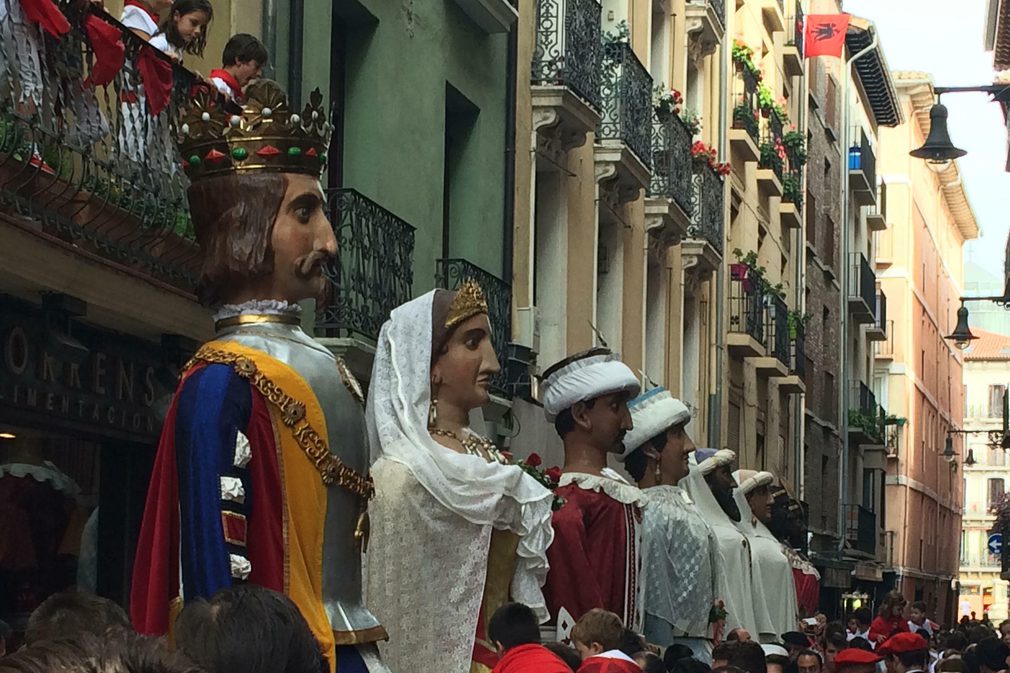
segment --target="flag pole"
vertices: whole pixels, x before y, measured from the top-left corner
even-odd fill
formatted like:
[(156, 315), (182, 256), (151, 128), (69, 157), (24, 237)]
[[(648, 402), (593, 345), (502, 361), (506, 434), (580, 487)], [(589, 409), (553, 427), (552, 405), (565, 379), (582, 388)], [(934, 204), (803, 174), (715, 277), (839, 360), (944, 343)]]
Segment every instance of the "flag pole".
[(842, 88), (842, 127), (841, 131), (842, 147), (840, 194), (841, 212), (840, 235), (841, 259), (840, 272), (841, 286), (840, 299), (841, 333), (839, 343), (841, 375), (839, 379), (839, 425), (841, 429), (842, 447), (839, 474), (839, 510), (838, 520), (839, 528), (839, 550), (844, 551), (846, 539), (847, 510), (845, 506), (849, 481), (849, 435), (847, 430), (849, 409), (848, 372), (846, 354), (848, 341), (849, 321), (848, 311), (849, 255), (848, 223), (850, 206), (849, 199), (849, 173), (850, 125), (849, 86), (853, 77), (855, 62), (878, 47), (878, 33), (874, 27), (870, 44), (847, 60), (843, 69)]

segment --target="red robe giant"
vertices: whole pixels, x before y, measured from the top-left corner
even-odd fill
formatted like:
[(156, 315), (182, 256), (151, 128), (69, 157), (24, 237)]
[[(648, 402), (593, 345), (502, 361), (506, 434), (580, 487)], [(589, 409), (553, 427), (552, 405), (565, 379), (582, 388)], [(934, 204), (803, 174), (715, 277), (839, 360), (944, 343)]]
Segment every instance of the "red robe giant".
[(604, 469), (603, 474), (564, 473), (557, 495), (565, 499), (565, 505), (553, 514), (554, 541), (547, 552), (550, 567), (544, 592), (552, 623), (558, 624), (559, 638), (567, 637), (568, 630), (584, 614), (594, 608), (602, 608), (618, 614), (627, 626), (637, 630), (641, 628), (640, 563), (641, 491), (625, 481), (614, 470)]

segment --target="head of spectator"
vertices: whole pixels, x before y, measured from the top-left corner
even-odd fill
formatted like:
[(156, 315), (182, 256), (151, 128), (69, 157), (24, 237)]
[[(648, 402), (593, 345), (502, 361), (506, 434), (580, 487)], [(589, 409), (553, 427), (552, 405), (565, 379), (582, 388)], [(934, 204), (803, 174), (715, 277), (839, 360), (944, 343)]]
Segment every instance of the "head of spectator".
[(969, 644), (977, 644), (985, 640), (994, 636), (994, 634), (992, 630), (985, 626), (978, 624), (970, 628), (967, 635)]
[(901, 618), (907, 605), (907, 601), (902, 593), (898, 591), (890, 591), (884, 598), (878, 611), (878, 615), (886, 620)]
[(25, 645), (31, 645), (40, 641), (61, 638), (73, 638), (83, 634), (91, 634), (102, 637), (113, 631), (129, 631), (131, 627), (129, 618), (124, 610), (117, 604), (106, 598), (82, 591), (73, 591), (54, 594), (46, 599), (30, 614), (24, 637)]
[(741, 627), (739, 627), (730, 631), (726, 639), (728, 642), (739, 641), (747, 641), (751, 640), (751, 635), (747, 630)]
[(926, 670), (929, 656), (928, 644), (920, 635), (903, 632), (891, 637), (878, 648), (877, 653), (886, 658), (889, 673), (907, 673)]
[[(767, 665), (765, 659), (765, 653), (760, 644), (753, 641), (739, 641), (734, 643), (726, 643), (729, 647), (726, 660), (726, 665), (738, 668), (747, 673), (767, 673)], [(713, 664), (715, 664), (715, 651), (713, 651)]]
[(499, 656), (518, 646), (528, 644), (540, 644), (539, 621), (532, 609), (522, 603), (507, 603), (494, 612), (488, 623), (487, 628), (488, 639), (495, 645)]
[(922, 601), (916, 601), (911, 604), (909, 612), (909, 621), (916, 626), (923, 626), (926, 622), (926, 603)]
[(169, 44), (185, 53), (202, 56), (207, 42), (207, 35), (210, 23), (213, 19), (213, 7), (210, 0), (174, 0), (171, 9), (160, 28)]
[(850, 614), (846, 621), (846, 628), (847, 632), (851, 634), (855, 634), (859, 632), (858, 622), (855, 617), (854, 614)]
[(994, 637), (990, 637), (981, 641), (976, 648), (976, 653), (981, 673), (997, 673), (1007, 668), (1007, 658), (1010, 657), (1010, 648), (1001, 640)]
[(822, 673), (823, 667), (823, 663), (821, 654), (811, 649), (807, 649), (800, 652), (796, 659), (797, 669), (798, 673)]
[(848, 642), (848, 647), (845, 649), (853, 649), (853, 648), (872, 652), (874, 649), (871, 643), (866, 638), (860, 637), (856, 637)]
[(648, 651), (640, 651), (631, 656), (641, 668), (644, 673), (667, 673), (664, 661), (657, 655)]
[(121, 629), (102, 636), (82, 631), (73, 637), (39, 641), (30, 646), (0, 660), (0, 673), (207, 673), (180, 654), (169, 650), (160, 639), (147, 638)]
[(1007, 644), (1010, 645), (1010, 620), (1005, 620), (1000, 623), (998, 628), (1001, 639)]
[(240, 88), (245, 86), (249, 81), (260, 76), (269, 59), (268, 51), (263, 43), (253, 35), (245, 33), (240, 33), (232, 36), (225, 45), (222, 56), (223, 69), (231, 75)]
[(825, 670), (833, 673), (835, 669), (833, 664), (838, 653), (845, 649), (849, 644), (843, 631), (830, 631), (825, 635), (823, 649), (824, 659), (823, 666)]
[(695, 656), (691, 648), (681, 643), (673, 643), (665, 650), (663, 659), (668, 669), (674, 661), (689, 658)]
[(858, 629), (857, 633), (865, 633), (868, 631), (873, 618), (872, 611), (866, 607), (860, 607), (854, 611), (853, 615), (857, 623)]
[(648, 645), (645, 638), (631, 629), (625, 627), (622, 638), (621, 645), (617, 648), (630, 657), (634, 657), (638, 652), (648, 651)]
[(711, 667), (707, 664), (693, 657), (685, 657), (676, 659), (672, 661), (668, 660), (664, 654), (664, 662), (669, 673), (712, 673)]
[(937, 663), (936, 670), (939, 673), (968, 673), (968, 667), (964, 660), (959, 656), (950, 656), (942, 659)]
[(968, 646), (968, 640), (964, 632), (960, 630), (955, 630), (947, 635), (944, 642), (944, 647), (946, 651), (950, 651), (962, 654)]
[(320, 646), (298, 608), (287, 595), (254, 585), (244, 585), (222, 589), (209, 601), (198, 599), (189, 602), (178, 617), (175, 627), (176, 647), (193, 661), (211, 673), (274, 673), (278, 671), (289, 673), (328, 673), (329, 665)]
[[(876, 673), (877, 669), (877, 663), (881, 661), (881, 657), (874, 653), (870, 649), (854, 648), (850, 647), (839, 653), (835, 660), (835, 669), (836, 673)], [(869, 643), (863, 639), (868, 647)]]
[(571, 642), (583, 659), (610, 651), (619, 649), (624, 641), (625, 628), (619, 616), (614, 613), (598, 608), (594, 608), (582, 616), (573, 627), (570, 636)]
[(573, 673), (578, 670), (582, 659), (580, 654), (575, 648), (560, 642), (547, 642), (543, 646), (564, 662), (570, 668)]
[(782, 640), (784, 645), (789, 653), (790, 660), (795, 662), (799, 653), (810, 648), (811, 644), (810, 638), (803, 633), (796, 631), (792, 631), (782, 634)]
[(776, 644), (762, 644), (761, 646), (765, 654), (765, 658), (767, 673), (784, 673), (791, 663), (786, 649), (780, 645)]

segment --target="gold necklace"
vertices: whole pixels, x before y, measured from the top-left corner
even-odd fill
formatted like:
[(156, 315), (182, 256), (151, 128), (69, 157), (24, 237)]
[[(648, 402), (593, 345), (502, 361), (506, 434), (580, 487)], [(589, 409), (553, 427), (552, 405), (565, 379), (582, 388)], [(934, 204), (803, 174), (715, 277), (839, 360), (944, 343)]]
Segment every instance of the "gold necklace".
[(290, 314), (241, 314), (233, 317), (218, 320), (215, 324), (215, 329), (219, 331), (231, 327), (243, 325), (251, 325), (273, 323), (292, 325), (300, 325), (301, 319), (298, 315)]
[(430, 434), (443, 437), (450, 438), (459, 443), (468, 454), (479, 456), (490, 462), (497, 462), (503, 464), (508, 464), (507, 460), (495, 446), (493, 442), (489, 439), (476, 434), (472, 433), (465, 439), (461, 439), (454, 431), (437, 427), (428, 428)]

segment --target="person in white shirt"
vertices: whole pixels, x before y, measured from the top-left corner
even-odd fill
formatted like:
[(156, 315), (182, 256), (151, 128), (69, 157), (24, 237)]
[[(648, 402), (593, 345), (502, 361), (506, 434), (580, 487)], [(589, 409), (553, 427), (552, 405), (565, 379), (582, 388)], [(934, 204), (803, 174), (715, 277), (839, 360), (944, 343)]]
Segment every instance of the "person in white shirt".
[(916, 601), (911, 604), (909, 615), (908, 628), (910, 632), (915, 633), (921, 630), (925, 630), (929, 635), (931, 639), (935, 633), (935, 625), (926, 617), (926, 604), (922, 601)]
[(172, 6), (172, 0), (125, 0), (123, 11), (120, 18), (120, 22), (134, 33), (146, 41), (150, 40), (159, 30), (160, 20), (160, 14)]

